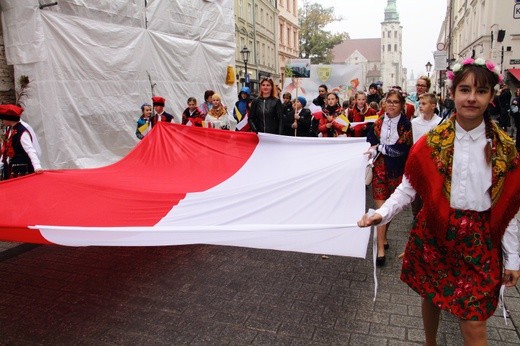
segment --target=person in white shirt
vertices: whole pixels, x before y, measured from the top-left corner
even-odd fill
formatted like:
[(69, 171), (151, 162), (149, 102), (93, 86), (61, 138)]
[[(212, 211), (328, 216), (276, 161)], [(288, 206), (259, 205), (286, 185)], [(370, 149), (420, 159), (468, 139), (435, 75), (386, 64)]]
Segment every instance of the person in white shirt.
[(22, 124), (21, 120), (22, 108), (11, 104), (0, 105), (0, 118), (7, 128), (0, 148), (0, 180), (5, 180), (33, 173), (41, 174), (43, 171), (38, 155), (33, 145), (33, 140), (31, 135), (27, 128)]
[(431, 93), (426, 93), (419, 96), (419, 116), (411, 120), (412, 128), (413, 142), (416, 143), (420, 137), (432, 129), (439, 124), (442, 119), (437, 115), (435, 114), (435, 110), (437, 102), (437, 99), (435, 95)]
[(453, 66), (447, 75), (447, 84), (451, 90), (457, 111), (455, 115), (422, 137), (412, 148), (406, 164), (403, 180), (389, 199), (377, 211), (364, 214), (357, 224), (361, 227), (377, 224), (386, 224), (419, 194), (424, 203), (411, 231), (404, 255), (401, 279), (422, 296), (422, 313), (425, 332), (426, 345), (436, 345), (436, 338), (441, 308), (460, 318), (460, 328), (466, 345), (487, 345), (487, 319), (492, 316), (498, 304), (501, 288), (515, 286), (520, 276), (520, 259), (518, 253), (518, 226), (515, 216), (520, 207), (520, 157), (512, 140), (492, 121), (487, 109), (495, 94), (494, 87), (503, 80), (499, 70), (490, 60), (468, 58)]
[[(412, 143), (411, 123), (405, 115), (405, 98), (401, 90), (397, 88), (393, 88), (387, 92), (385, 98), (386, 110), (383, 116), (376, 120), (367, 135), (367, 140), (371, 145), (369, 152), (370, 157), (373, 161), (372, 194), (376, 208), (379, 208), (390, 196), (401, 182), (403, 175), (406, 162)], [(387, 233), (389, 224), (377, 226), (377, 247), (376, 266), (384, 266), (386, 262), (386, 251), (390, 246), (387, 237)]]
[(41, 147), (39, 143), (38, 139), (34, 130), (28, 123), (22, 120), (20, 120), (21, 124), (28, 130), (31, 136), (32, 142), (32, 144), (39, 159), (41, 159), (42, 152)]

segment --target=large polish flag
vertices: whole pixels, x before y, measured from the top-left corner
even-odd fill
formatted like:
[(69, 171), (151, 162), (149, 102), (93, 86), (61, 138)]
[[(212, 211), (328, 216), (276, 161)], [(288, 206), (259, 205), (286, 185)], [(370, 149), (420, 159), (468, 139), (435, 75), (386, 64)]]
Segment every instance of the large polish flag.
[(0, 182), (0, 240), (75, 246), (144, 246), (198, 244), (213, 244), (360, 257), (365, 258), (370, 230), (357, 227), (356, 222), (365, 211), (365, 192), (364, 175), (368, 143), (359, 138), (308, 138), (249, 133), (159, 123), (126, 157), (116, 163), (103, 168), (68, 170), (49, 170), (42, 173)]

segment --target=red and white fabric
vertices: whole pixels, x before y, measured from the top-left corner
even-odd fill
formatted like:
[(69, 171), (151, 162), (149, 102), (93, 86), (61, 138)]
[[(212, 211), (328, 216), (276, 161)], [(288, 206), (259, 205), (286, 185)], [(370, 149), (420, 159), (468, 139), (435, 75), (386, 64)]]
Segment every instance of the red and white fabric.
[(159, 123), (126, 157), (112, 165), (96, 169), (56, 170), (0, 182), (0, 204), (2, 211), (0, 222), (0, 240), (80, 246), (94, 245), (107, 246), (146, 246), (192, 244), (200, 243), (307, 252), (311, 253), (365, 257), (370, 230), (357, 228), (356, 222), (365, 210), (365, 191), (364, 176), (368, 144), (361, 138), (304, 138), (228, 131)]

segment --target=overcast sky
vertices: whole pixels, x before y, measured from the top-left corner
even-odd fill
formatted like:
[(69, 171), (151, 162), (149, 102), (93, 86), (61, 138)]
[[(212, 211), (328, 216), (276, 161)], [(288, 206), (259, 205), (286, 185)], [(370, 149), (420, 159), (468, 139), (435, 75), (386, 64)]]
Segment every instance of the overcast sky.
[[(447, 6), (447, 0), (396, 0), (400, 23), (403, 28), (403, 67), (408, 68), (408, 78), (412, 70), (415, 77), (425, 72), (425, 65), (429, 61), (433, 64), (433, 51), (435, 51), (441, 25), (445, 17)], [(381, 34), (381, 23), (384, 19), (384, 10), (387, 5), (387, 0), (309, 0), (309, 3), (318, 3), (325, 7), (334, 7), (336, 15), (342, 17), (343, 21), (329, 25), (327, 29), (333, 32), (347, 32), (352, 39), (369, 38), (379, 38)]]

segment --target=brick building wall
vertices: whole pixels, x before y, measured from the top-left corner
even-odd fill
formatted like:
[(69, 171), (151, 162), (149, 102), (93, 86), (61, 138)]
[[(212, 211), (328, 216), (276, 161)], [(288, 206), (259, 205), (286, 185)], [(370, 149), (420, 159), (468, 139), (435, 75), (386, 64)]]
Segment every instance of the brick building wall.
[(0, 21), (0, 103), (15, 103), (15, 96), (14, 73), (14, 69), (12, 65), (8, 65), (6, 61), (4, 41), (1, 23)]

